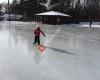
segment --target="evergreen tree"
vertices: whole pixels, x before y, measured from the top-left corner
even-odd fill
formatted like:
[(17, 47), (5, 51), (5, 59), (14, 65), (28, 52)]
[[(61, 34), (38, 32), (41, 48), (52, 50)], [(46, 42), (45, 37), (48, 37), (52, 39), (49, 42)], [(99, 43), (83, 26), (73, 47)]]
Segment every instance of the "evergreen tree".
[(17, 1), (16, 3), (16, 0), (14, 0), (12, 4), (12, 9), (15, 9), (16, 13), (19, 13), (27, 17), (31, 17), (35, 15), (34, 14), (41, 12), (43, 12), (47, 10), (45, 5), (43, 4), (46, 4), (47, 1), (45, 0), (20, 0), (19, 2)]

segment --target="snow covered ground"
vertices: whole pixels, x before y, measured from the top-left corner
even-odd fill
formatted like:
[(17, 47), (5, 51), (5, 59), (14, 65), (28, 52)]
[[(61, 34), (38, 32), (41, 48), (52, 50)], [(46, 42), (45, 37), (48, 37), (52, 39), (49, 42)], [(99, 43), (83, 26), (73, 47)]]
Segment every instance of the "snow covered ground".
[(54, 25), (40, 24), (40, 25), (44, 32), (45, 31), (47, 37), (45, 39), (42, 35), (41, 38), (41, 44), (44, 44), (46, 47), (45, 51), (43, 53), (39, 51), (38, 46), (33, 45), (34, 36), (32, 30), (33, 29), (35, 29), (36, 23), (32, 22), (13, 22), (3, 21), (5, 22), (0, 22), (0, 80), (99, 80), (100, 78), (100, 63), (99, 65), (100, 59), (100, 28), (96, 28), (95, 25), (100, 26), (99, 23), (93, 23), (91, 30), (87, 27), (89, 26), (88, 23), (73, 24), (65, 25)]
[[(82, 27), (89, 27), (90, 22), (80, 22), (80, 25), (82, 25)], [(92, 25), (92, 27), (100, 28), (100, 22), (93, 22)]]

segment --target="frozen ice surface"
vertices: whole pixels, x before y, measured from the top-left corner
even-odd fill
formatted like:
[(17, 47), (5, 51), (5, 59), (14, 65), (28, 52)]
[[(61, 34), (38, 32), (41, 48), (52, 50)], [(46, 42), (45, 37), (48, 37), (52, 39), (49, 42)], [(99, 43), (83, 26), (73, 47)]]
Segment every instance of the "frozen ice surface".
[[(33, 45), (34, 36), (32, 30), (33, 29), (35, 28), (36, 24), (37, 23), (31, 22), (7, 22), (3, 21), (5, 22), (0, 22), (0, 80), (100, 80), (100, 63), (99, 65), (100, 59), (100, 28), (97, 28), (93, 27), (90, 31), (88, 27), (84, 27), (84, 24), (77, 25), (73, 24), (65, 25), (54, 25), (40, 24), (41, 28), (46, 32), (47, 37), (45, 39), (42, 35), (41, 38), (41, 43), (45, 45), (46, 46), (46, 50), (42, 53), (38, 50), (38, 46)], [(86, 24), (86, 25), (90, 26), (87, 24)]]

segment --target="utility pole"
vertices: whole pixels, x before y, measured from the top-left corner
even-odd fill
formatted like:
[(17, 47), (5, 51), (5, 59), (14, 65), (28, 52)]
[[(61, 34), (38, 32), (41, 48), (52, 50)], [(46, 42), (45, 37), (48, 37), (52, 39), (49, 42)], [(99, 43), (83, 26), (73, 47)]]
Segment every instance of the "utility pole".
[(9, 20), (10, 22), (10, 5), (9, 0), (8, 1), (8, 8)]

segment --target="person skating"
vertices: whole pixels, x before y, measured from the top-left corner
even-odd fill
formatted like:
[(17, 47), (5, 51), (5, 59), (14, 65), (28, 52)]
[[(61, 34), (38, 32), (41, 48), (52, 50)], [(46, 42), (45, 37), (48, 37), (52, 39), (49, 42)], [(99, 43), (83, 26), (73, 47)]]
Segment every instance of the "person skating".
[(92, 21), (91, 19), (90, 21), (90, 29), (91, 27), (93, 22)]
[(34, 44), (38, 43), (36, 44), (40, 45), (40, 34), (44, 35), (46, 37), (45, 33), (41, 30), (39, 26), (34, 30), (33, 29), (35, 37), (34, 40), (33, 44)]

